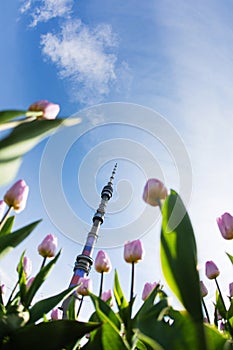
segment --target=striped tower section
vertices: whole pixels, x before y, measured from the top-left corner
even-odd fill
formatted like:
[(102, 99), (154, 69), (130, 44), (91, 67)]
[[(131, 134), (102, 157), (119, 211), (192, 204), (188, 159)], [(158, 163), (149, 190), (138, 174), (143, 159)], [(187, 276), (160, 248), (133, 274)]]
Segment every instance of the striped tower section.
[[(88, 234), (87, 239), (85, 245), (81, 254), (77, 256), (74, 268), (74, 273), (69, 286), (72, 287), (78, 285), (80, 278), (86, 276), (90, 273), (91, 267), (93, 264), (92, 254), (98, 237), (99, 227), (103, 224), (104, 220), (104, 216), (106, 212), (106, 207), (108, 202), (111, 198), (113, 193), (113, 183), (115, 172), (116, 172), (117, 164), (115, 164), (114, 168), (111, 175), (109, 182), (104, 187), (101, 193), (101, 201), (98, 208), (93, 217), (93, 223), (90, 231)], [(63, 318), (66, 318), (66, 313), (70, 299), (72, 297), (68, 297), (63, 303), (62, 307), (63, 311)]]

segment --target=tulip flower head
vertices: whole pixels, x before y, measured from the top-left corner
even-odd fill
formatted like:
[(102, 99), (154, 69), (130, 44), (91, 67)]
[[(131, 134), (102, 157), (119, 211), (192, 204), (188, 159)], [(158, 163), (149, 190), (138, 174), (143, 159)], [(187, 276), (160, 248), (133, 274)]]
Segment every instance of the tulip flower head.
[(13, 208), (16, 212), (20, 212), (25, 208), (29, 190), (29, 188), (26, 184), (24, 180), (19, 180), (7, 191), (4, 197), (4, 200), (6, 204), (10, 207), (14, 207)]
[(220, 231), (224, 239), (229, 240), (233, 239), (233, 217), (228, 213), (224, 213), (221, 217), (217, 218), (217, 223)]
[(60, 110), (60, 106), (57, 104), (52, 103), (46, 100), (41, 100), (36, 102), (31, 105), (30, 104), (29, 111), (40, 112), (41, 110), (42, 114), (38, 119), (55, 119), (58, 114)]
[(62, 319), (63, 314), (62, 310), (61, 310), (58, 308), (54, 308), (51, 313), (51, 319), (53, 320), (57, 320)]
[(6, 208), (6, 204), (4, 200), (0, 200), (0, 222), (2, 219)]
[(57, 245), (57, 237), (51, 234), (48, 234), (41, 243), (38, 247), (38, 250), (39, 254), (45, 258), (47, 258), (54, 257), (56, 253)]
[(78, 287), (76, 291), (79, 294), (83, 296), (87, 296), (88, 295), (88, 291), (91, 291), (92, 289), (92, 283), (91, 279), (85, 277), (81, 277), (79, 280), (80, 285)]
[(4, 284), (0, 285), (0, 288), (1, 294), (5, 294), (6, 292), (6, 286), (7, 285)]
[(218, 277), (220, 273), (219, 269), (218, 268), (214, 262), (212, 261), (207, 261), (206, 264), (206, 275), (208, 279), (214, 279)]
[(158, 206), (161, 200), (165, 199), (168, 195), (167, 189), (161, 181), (157, 179), (152, 179), (154, 178), (147, 180), (143, 193), (143, 199), (146, 203), (151, 205), (152, 206)]
[(145, 282), (144, 288), (142, 294), (142, 299), (144, 302), (147, 298), (156, 287), (158, 284), (156, 282), (152, 283), (147, 282), (146, 284)]
[(202, 298), (204, 298), (206, 295), (207, 297), (208, 291), (204, 283), (202, 282), (204, 281), (200, 281), (200, 290)]
[(31, 285), (35, 278), (36, 277), (31, 277), (27, 282), (26, 287), (27, 291), (29, 289)]
[(233, 283), (232, 281), (229, 285), (229, 296), (232, 297), (233, 297)]
[(124, 248), (124, 258), (126, 262), (131, 263), (136, 263), (140, 260), (142, 260), (143, 254), (143, 249), (142, 244), (140, 240), (136, 240), (132, 241), (129, 241), (125, 243)]
[[(28, 257), (24, 256), (23, 261), (23, 270), (26, 276), (26, 278), (31, 274), (32, 270), (32, 263), (30, 259)], [(19, 271), (19, 264), (17, 267), (17, 271)]]
[(112, 306), (113, 306), (112, 297), (112, 293), (110, 289), (102, 293), (101, 298), (103, 301), (108, 302), (109, 302), (109, 305)]
[(100, 273), (106, 272), (104, 273), (106, 273), (110, 271), (111, 269), (111, 263), (109, 258), (107, 254), (107, 253), (102, 250), (101, 250), (99, 251), (98, 252), (95, 261), (95, 270)]

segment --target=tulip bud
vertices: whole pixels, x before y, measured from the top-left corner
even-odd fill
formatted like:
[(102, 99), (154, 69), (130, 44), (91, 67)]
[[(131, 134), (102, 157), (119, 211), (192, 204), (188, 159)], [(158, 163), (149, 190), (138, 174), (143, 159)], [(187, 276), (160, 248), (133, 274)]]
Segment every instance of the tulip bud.
[(13, 207), (13, 208), (16, 212), (20, 212), (25, 208), (29, 190), (29, 188), (26, 184), (24, 180), (19, 180), (7, 191), (4, 197), (4, 200), (9, 207)]
[(27, 291), (29, 289), (31, 285), (35, 278), (36, 277), (31, 277), (27, 282), (26, 287)]
[(143, 253), (143, 249), (142, 244), (140, 240), (136, 240), (132, 241), (129, 241), (125, 243), (124, 248), (124, 258), (126, 262), (131, 263), (136, 263), (140, 260), (142, 259)]
[(158, 206), (160, 201), (160, 200), (165, 199), (168, 195), (167, 189), (161, 181), (157, 179), (149, 179), (146, 184), (144, 188), (143, 195), (143, 199), (144, 201), (152, 206)]
[(102, 293), (101, 298), (103, 301), (108, 302), (109, 302), (110, 307), (113, 306), (112, 299), (112, 293), (110, 289)]
[(88, 291), (91, 291), (92, 289), (92, 282), (89, 278), (83, 277), (82, 276), (79, 280), (80, 286), (78, 286), (77, 290), (75, 291), (79, 294), (83, 296), (87, 296), (88, 295)]
[(229, 293), (230, 297), (233, 297), (233, 283), (232, 281), (229, 285)]
[(63, 315), (62, 309), (61, 311), (59, 308), (54, 308), (51, 313), (51, 319), (53, 320), (57, 320), (62, 319)]
[(206, 264), (206, 274), (207, 278), (212, 279), (214, 279), (219, 276), (220, 272), (217, 267), (213, 261), (207, 261)]
[(217, 218), (217, 223), (220, 231), (223, 237), (223, 238), (228, 240), (233, 239), (233, 217), (228, 213), (224, 213), (221, 217)]
[(52, 257), (54, 257), (56, 253), (57, 245), (57, 237), (51, 234), (48, 234), (41, 243), (38, 247), (38, 250), (39, 254), (45, 258)]
[(41, 100), (36, 102), (31, 105), (30, 106), (28, 110), (30, 111), (37, 112), (41, 111), (42, 112), (42, 116), (37, 118), (40, 119), (55, 119), (58, 114), (60, 110), (60, 106), (57, 104), (52, 103), (46, 100)]
[(6, 204), (5, 201), (1, 200), (0, 201), (0, 222), (2, 219), (6, 208)]
[(204, 283), (202, 282), (204, 281), (200, 281), (200, 287), (201, 297), (204, 298), (208, 293), (208, 291)]
[(1, 285), (0, 286), (1, 294), (5, 294), (6, 292), (6, 286), (7, 285), (3, 284)]
[(156, 282), (152, 283), (147, 282), (146, 284), (145, 282), (144, 288), (142, 294), (142, 299), (144, 302), (147, 298), (155, 288), (156, 288), (157, 284)]
[[(23, 270), (26, 276), (26, 278), (31, 274), (32, 268), (32, 263), (31, 261), (28, 257), (24, 256), (23, 261)], [(19, 264), (17, 267), (17, 272), (19, 269)]]
[(99, 251), (98, 252), (95, 261), (95, 270), (100, 273), (106, 272), (104, 273), (106, 273), (110, 271), (111, 269), (111, 263), (109, 258), (107, 254), (107, 253), (102, 250), (101, 250)]

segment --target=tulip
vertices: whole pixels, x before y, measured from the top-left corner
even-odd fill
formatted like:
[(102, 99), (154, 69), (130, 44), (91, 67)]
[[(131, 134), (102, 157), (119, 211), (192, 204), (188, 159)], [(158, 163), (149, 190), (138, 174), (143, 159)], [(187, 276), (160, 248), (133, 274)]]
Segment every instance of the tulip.
[(37, 118), (39, 119), (55, 119), (58, 114), (60, 110), (60, 106), (57, 104), (52, 103), (46, 100), (41, 100), (36, 102), (31, 105), (30, 106), (28, 110), (30, 111), (37, 112), (42, 112), (42, 115)]
[(131, 263), (136, 263), (140, 260), (142, 259), (143, 253), (143, 249), (142, 244), (140, 240), (136, 240), (132, 241), (129, 241), (125, 243), (124, 248), (124, 258), (126, 262)]
[(229, 285), (229, 293), (230, 297), (233, 297), (233, 283), (232, 281)]
[(91, 291), (92, 289), (92, 282), (89, 278), (83, 277), (82, 276), (79, 280), (80, 286), (78, 286), (77, 290), (75, 291), (79, 294), (83, 296), (87, 296), (88, 295), (88, 291)]
[(6, 286), (7, 285), (4, 284), (0, 285), (0, 290), (1, 292), (0, 291), (1, 294), (5, 294), (6, 292)]
[(207, 278), (211, 279), (215, 279), (219, 276), (220, 272), (217, 267), (213, 261), (207, 261), (206, 264), (206, 274)]
[(26, 184), (24, 180), (19, 180), (7, 191), (4, 197), (4, 200), (8, 206), (13, 208), (16, 212), (20, 212), (25, 208), (29, 190), (29, 188)]
[(221, 217), (217, 218), (217, 223), (220, 231), (224, 239), (228, 240), (233, 239), (233, 217), (228, 213), (224, 213)]
[(149, 179), (146, 183), (143, 193), (143, 199), (146, 203), (151, 205), (152, 206), (160, 206), (160, 200), (161, 200), (165, 199), (168, 195), (167, 189), (161, 181), (157, 179)]
[(109, 258), (107, 254), (107, 253), (102, 250), (100, 250), (97, 255), (95, 261), (95, 270), (100, 273), (106, 272), (104, 273), (106, 273), (110, 271), (111, 269), (111, 263)]
[(0, 222), (2, 219), (6, 208), (6, 204), (4, 200), (0, 200)]
[(152, 283), (147, 282), (146, 284), (145, 282), (144, 288), (142, 294), (142, 299), (144, 302), (147, 298), (155, 288), (156, 288), (157, 284), (156, 282)]
[(63, 314), (62, 310), (61, 310), (58, 308), (54, 308), (51, 313), (51, 319), (53, 320), (57, 320), (62, 319)]
[(31, 285), (35, 278), (36, 277), (31, 277), (27, 282), (26, 287), (27, 291), (29, 289)]
[(113, 306), (112, 297), (112, 293), (110, 289), (102, 293), (101, 298), (103, 301), (108, 303), (111, 308)]
[(45, 258), (52, 257), (54, 257), (56, 253), (57, 245), (57, 237), (51, 234), (48, 234), (41, 243), (38, 247), (38, 250), (39, 254)]
[(202, 282), (204, 281), (200, 281), (200, 289), (202, 298), (204, 298), (208, 293), (208, 291), (204, 283)]
[[(26, 276), (26, 278), (31, 274), (32, 268), (32, 263), (30, 259), (28, 257), (24, 256), (23, 261), (23, 270)], [(19, 271), (19, 264), (17, 267), (17, 271)]]

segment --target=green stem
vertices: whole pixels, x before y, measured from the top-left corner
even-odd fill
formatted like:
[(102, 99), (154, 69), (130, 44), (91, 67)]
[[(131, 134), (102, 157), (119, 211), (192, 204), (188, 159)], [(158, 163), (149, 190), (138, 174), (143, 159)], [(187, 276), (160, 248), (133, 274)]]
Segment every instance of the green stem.
[(45, 266), (45, 263), (47, 259), (47, 257), (44, 257), (41, 265), (40, 270)]
[(80, 302), (79, 307), (77, 311), (77, 320), (80, 313), (83, 302), (84, 296), (82, 296)]
[(134, 282), (135, 268), (135, 264), (136, 263), (132, 262), (131, 277), (131, 282), (130, 295), (129, 308), (128, 319), (128, 323), (126, 327), (126, 336), (127, 340), (130, 345), (130, 348), (132, 345), (132, 340), (133, 336), (132, 327), (132, 307), (133, 303), (134, 289)]
[(99, 294), (99, 298), (101, 298), (103, 286), (103, 280), (104, 274), (105, 273), (101, 272), (101, 278), (100, 285)]
[(12, 299), (17, 287), (18, 287), (19, 282), (17, 280), (17, 282), (12, 290), (11, 294), (10, 295), (6, 305), (8, 306), (10, 303)]
[(202, 302), (205, 313), (209, 324), (210, 324), (210, 319), (209, 315), (208, 310), (205, 303), (203, 298), (202, 297)]
[(9, 216), (11, 211), (13, 208), (12, 206), (9, 206), (5, 214), (0, 222), (0, 232), (6, 222)]
[(131, 283), (130, 298), (131, 311), (130, 309), (131, 313), (132, 311), (132, 304), (133, 300), (134, 288), (134, 280), (135, 268), (135, 264), (136, 263), (132, 262), (131, 278)]

